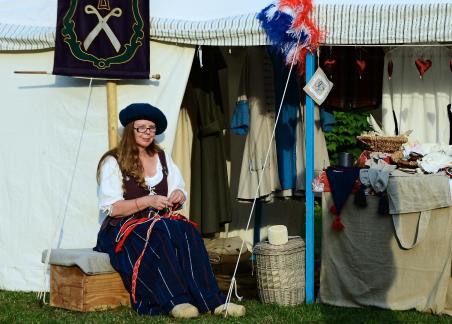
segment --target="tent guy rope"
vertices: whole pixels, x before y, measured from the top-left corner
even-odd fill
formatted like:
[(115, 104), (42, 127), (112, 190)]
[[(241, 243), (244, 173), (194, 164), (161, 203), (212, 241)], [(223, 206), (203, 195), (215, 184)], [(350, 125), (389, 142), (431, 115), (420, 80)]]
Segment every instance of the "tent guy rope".
[[(250, 212), (245, 230), (245, 232), (248, 231), (253, 213), (255, 208), (264, 172), (267, 166), (271, 148), (275, 135), (277, 125), (286, 93), (288, 85), (295, 61), (297, 57), (293, 56), (284, 89), (276, 116), (275, 123), (266, 153), (262, 171), (259, 176), (258, 181), (252, 205)], [(225, 318), (227, 315), (228, 307), (231, 300), (232, 292), (235, 286), (236, 288), (236, 274), (238, 267), (242, 251), (245, 245), (245, 242), (242, 238), (242, 242), (237, 259), (233, 274), (226, 299), (226, 303), (224, 304)], [(298, 48), (299, 43), (298, 41), (297, 46)], [(297, 48), (294, 49), (297, 51)]]

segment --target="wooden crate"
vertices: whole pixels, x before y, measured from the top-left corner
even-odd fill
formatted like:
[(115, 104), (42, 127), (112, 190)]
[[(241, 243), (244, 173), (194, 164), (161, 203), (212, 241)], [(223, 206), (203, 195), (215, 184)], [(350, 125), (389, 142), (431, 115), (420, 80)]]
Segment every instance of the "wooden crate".
[(50, 284), (50, 305), (56, 307), (85, 312), (90, 311), (101, 310), (118, 307), (122, 305), (130, 306), (130, 296), (124, 286), (121, 278), (118, 273), (111, 273), (91, 275), (86, 275), (78, 266), (67, 266), (51, 265)]

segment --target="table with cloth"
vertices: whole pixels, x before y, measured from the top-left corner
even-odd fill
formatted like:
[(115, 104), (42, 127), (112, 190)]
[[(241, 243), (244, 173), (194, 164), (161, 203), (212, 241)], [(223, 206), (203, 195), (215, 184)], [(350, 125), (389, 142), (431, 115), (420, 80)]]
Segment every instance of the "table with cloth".
[(359, 207), (354, 204), (353, 194), (350, 194), (341, 211), (341, 221), (345, 228), (339, 231), (334, 230), (331, 225), (334, 218), (330, 211), (334, 203), (331, 192), (323, 192), (322, 197), (322, 217), (323, 221), (321, 273), (320, 278), (320, 301), (331, 305), (351, 307), (373, 306), (395, 310), (405, 310), (414, 308), (420, 311), (452, 315), (452, 217), (451, 196), (448, 177), (443, 175), (408, 175), (395, 170), (389, 178), (387, 190), (389, 202), (389, 214), (384, 215), (378, 214), (379, 196), (366, 196), (367, 206)]

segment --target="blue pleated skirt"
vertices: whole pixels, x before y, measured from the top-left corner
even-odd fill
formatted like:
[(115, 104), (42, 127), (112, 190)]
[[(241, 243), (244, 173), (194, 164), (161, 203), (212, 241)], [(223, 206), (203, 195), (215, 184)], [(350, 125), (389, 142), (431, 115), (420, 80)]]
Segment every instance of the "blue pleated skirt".
[[(201, 313), (213, 310), (218, 306), (225, 303), (225, 297), (221, 292), (215, 279), (203, 241), (197, 229), (185, 221), (162, 218), (155, 224), (138, 270), (135, 292), (135, 303), (131, 297), (131, 305), (138, 313), (151, 315), (168, 314), (175, 305), (183, 303), (189, 303), (197, 307)], [(126, 239), (121, 252), (115, 253), (116, 239), (121, 227), (128, 218), (124, 218), (115, 225), (107, 224), (101, 228), (95, 250), (109, 254), (112, 266), (121, 276), (125, 286), (129, 293), (132, 291), (132, 278), (134, 265), (144, 248), (148, 229), (152, 222), (151, 218), (145, 223), (136, 226), (133, 231)]]

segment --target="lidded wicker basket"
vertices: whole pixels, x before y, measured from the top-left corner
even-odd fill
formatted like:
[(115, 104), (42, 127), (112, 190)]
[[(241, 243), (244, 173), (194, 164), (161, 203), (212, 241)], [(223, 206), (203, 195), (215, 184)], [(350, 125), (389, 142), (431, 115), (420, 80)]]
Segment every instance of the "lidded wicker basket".
[(401, 148), (403, 144), (407, 142), (408, 140), (407, 136), (403, 135), (393, 136), (384, 136), (372, 134), (364, 134), (356, 137), (357, 139), (365, 145), (366, 149), (371, 150), (369, 151), (379, 152), (392, 153), (397, 151)]
[(261, 301), (268, 304), (277, 304), (285, 306), (291, 306), (303, 303), (305, 299), (305, 242), (299, 237), (292, 237), (285, 245), (273, 245), (266, 242), (257, 243), (254, 248), (254, 253), (256, 257), (257, 280), (258, 294)]

